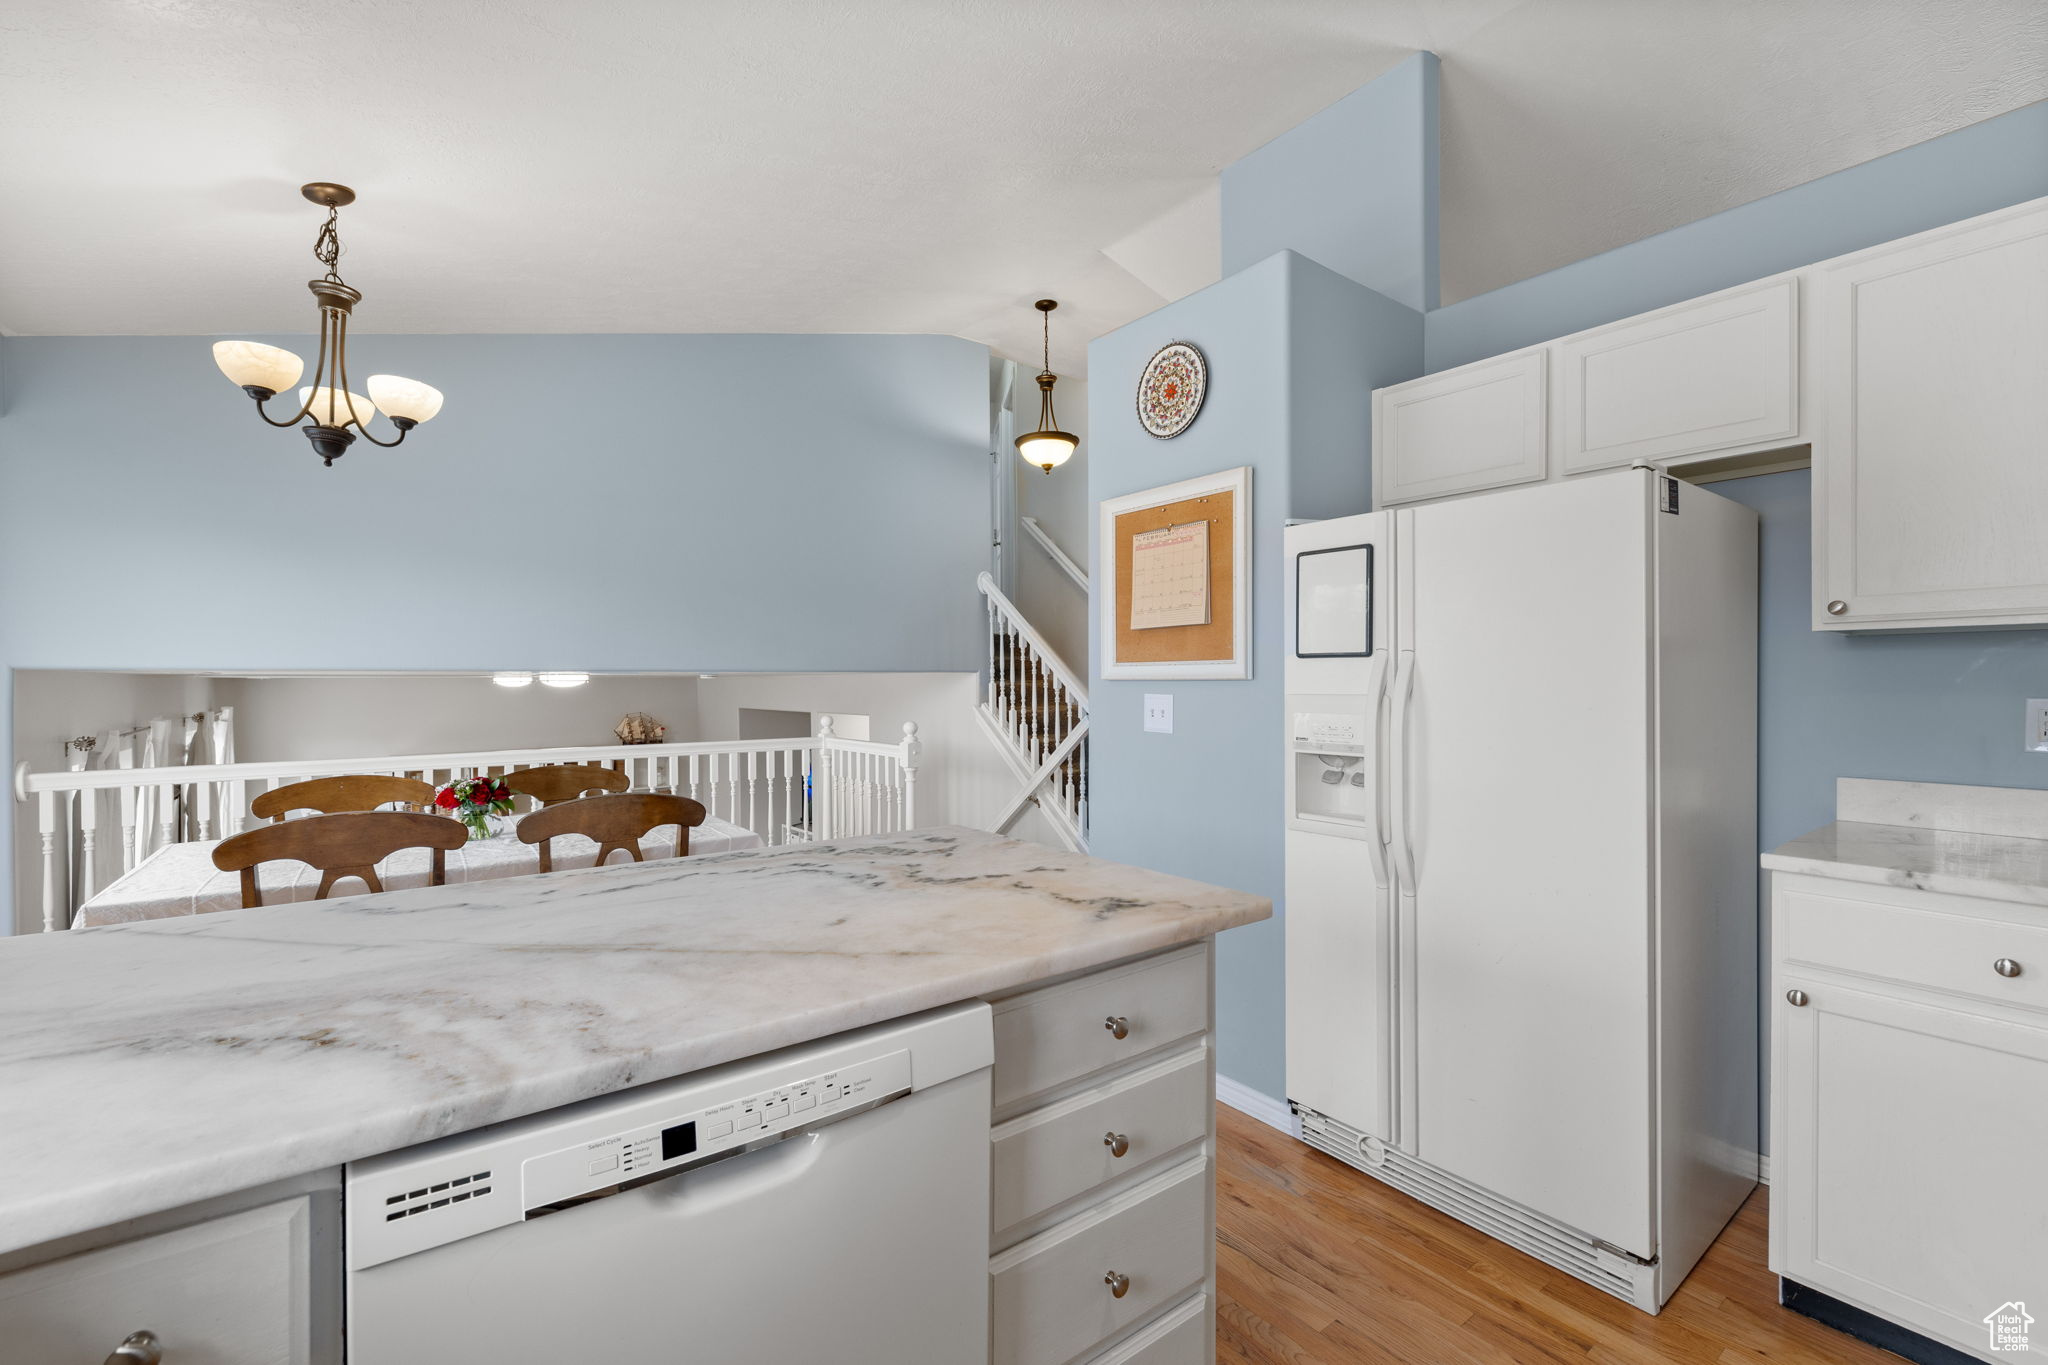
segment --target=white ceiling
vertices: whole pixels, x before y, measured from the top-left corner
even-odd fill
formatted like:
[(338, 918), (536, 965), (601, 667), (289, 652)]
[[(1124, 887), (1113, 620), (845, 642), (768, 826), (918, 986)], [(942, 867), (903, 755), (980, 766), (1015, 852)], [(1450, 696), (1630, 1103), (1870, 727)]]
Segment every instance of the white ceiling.
[(1036, 360), (1036, 296), (1056, 295), (1054, 367), (1078, 372), (1085, 341), (1213, 278), (1215, 172), (1422, 47), (1443, 54), (1443, 260), (1447, 300), (1502, 284), (2048, 95), (2048, 6), (2037, 0), (1026, 0), (549, 0), (7, 0), (0, 36), (0, 330), (18, 334), (231, 333), (310, 330), (311, 239), (320, 214), (295, 193), (305, 179), (342, 180), (363, 196), (341, 219), (363, 332), (932, 332), (961, 334)]

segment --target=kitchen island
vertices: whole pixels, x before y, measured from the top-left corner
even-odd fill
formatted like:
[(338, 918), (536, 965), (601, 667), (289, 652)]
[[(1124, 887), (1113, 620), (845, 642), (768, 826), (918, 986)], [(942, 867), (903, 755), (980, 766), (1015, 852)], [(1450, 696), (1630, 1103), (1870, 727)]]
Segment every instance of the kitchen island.
[[(0, 1271), (0, 1324), (24, 1306), (6, 1296), (7, 1280), (59, 1269), (39, 1262), (100, 1247), (260, 1187), (311, 1188), (349, 1162), (966, 1000), (996, 1001), (995, 1142), (1040, 1131), (1039, 1111), (1065, 1113), (1123, 1082), (1156, 1094), (1160, 1053), (1195, 1048), (1207, 1084), (1208, 937), (1271, 913), (1264, 899), (963, 829), (940, 830), (216, 914), (0, 942)], [(1197, 1025), (1147, 1033), (1142, 1010), (1112, 1039), (1096, 1010), (1088, 1026), (1126, 1052), (1104, 1060), (1095, 1041), (1043, 1034), (1037, 999), (1071, 996), (1074, 1011), (1095, 1010), (1087, 983), (1097, 978), (1159, 993), (1161, 1018), (1195, 1009)], [(1060, 1231), (1050, 1224), (1092, 1193), (1026, 1160), (1021, 1195), (995, 1182), (1015, 1234), (997, 1253)], [(1116, 966), (1154, 954), (1175, 965), (1198, 953), (1200, 1001), (1177, 999), (1190, 970)], [(339, 1236), (330, 1217), (313, 1216), (308, 1237)]]

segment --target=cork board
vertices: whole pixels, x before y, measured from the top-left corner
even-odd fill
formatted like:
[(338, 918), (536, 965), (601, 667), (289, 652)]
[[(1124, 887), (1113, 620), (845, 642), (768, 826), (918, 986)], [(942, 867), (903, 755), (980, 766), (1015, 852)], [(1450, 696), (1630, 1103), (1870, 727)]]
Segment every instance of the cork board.
[[(1234, 641), (1233, 554), (1236, 511), (1234, 490), (1223, 490), (1114, 516), (1116, 660), (1121, 663), (1189, 662), (1231, 659)], [(1209, 621), (1205, 624), (1138, 629), (1131, 628), (1132, 542), (1141, 533), (1206, 521), (1208, 528)]]
[[(1098, 506), (1097, 541), (1100, 571), (1110, 579), (1097, 612), (1099, 674), (1106, 679), (1241, 679), (1250, 677), (1248, 532), (1251, 518), (1251, 468), (1240, 467), (1102, 501)], [(1198, 522), (1206, 526), (1208, 618), (1200, 623), (1132, 629), (1133, 537)]]

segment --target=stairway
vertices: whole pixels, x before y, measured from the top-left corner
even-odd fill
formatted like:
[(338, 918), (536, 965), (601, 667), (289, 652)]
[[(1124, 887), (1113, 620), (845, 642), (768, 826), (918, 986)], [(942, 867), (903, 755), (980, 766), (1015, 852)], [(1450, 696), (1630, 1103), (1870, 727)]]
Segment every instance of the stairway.
[(989, 827), (996, 833), (1007, 832), (1027, 807), (1036, 806), (1067, 847), (1080, 852), (1087, 848), (1087, 694), (1079, 678), (1021, 615), (985, 572), (976, 581), (984, 598), (988, 620), (988, 665), (976, 717), (1021, 785)]

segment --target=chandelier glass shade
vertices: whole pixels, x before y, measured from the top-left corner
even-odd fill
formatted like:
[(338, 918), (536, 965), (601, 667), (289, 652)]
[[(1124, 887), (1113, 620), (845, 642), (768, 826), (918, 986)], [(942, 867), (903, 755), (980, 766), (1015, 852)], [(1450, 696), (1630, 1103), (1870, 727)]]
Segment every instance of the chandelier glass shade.
[(1049, 315), (1058, 303), (1050, 299), (1040, 299), (1034, 305), (1042, 314), (1042, 369), (1036, 380), (1041, 393), (1041, 409), (1036, 430), (1016, 438), (1015, 443), (1021, 457), (1047, 474), (1070, 457), (1078, 447), (1078, 437), (1058, 429), (1054, 405), (1054, 387), (1058, 378), (1049, 369)]
[[(298, 387), (298, 409), (290, 418), (273, 417), (263, 405), (304, 377), (304, 363), (295, 353), (259, 342), (233, 340), (214, 343), (213, 356), (222, 373), (255, 400), (260, 418), (275, 427), (307, 423), (301, 429), (324, 464), (330, 465), (360, 436), (378, 446), (399, 445), (411, 429), (439, 413), (444, 396), (431, 386), (399, 376), (379, 374), (366, 376), (367, 397), (350, 389), (346, 335), (353, 306), (362, 295), (339, 277), (337, 261), (342, 250), (338, 235), (338, 209), (355, 201), (354, 191), (339, 184), (317, 182), (301, 187), (304, 198), (329, 210), (315, 242), (314, 255), (327, 269), (323, 277), (308, 282), (320, 314), (319, 350), (309, 384)], [(371, 433), (370, 424), (380, 409), (398, 434), (386, 441)]]

